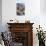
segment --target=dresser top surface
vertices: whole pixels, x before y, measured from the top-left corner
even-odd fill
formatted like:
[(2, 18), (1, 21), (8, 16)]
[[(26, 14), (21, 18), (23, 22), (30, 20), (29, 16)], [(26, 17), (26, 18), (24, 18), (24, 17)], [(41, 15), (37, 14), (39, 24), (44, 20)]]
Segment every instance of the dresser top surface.
[(6, 23), (9, 25), (14, 25), (18, 24), (18, 25), (29, 24), (33, 25), (35, 23)]

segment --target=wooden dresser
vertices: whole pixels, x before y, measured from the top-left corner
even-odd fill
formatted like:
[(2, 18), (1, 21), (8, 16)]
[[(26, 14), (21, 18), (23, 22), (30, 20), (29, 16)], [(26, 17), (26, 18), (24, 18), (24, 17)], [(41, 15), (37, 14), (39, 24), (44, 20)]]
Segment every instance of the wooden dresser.
[(11, 30), (12, 36), (13, 41), (20, 43), (24, 43), (23, 44), (22, 46), (33, 46), (33, 30), (31, 29), (33, 29), (32, 25), (34, 24), (32, 23), (6, 23), (10, 26), (8, 27), (9, 29), (10, 32)]

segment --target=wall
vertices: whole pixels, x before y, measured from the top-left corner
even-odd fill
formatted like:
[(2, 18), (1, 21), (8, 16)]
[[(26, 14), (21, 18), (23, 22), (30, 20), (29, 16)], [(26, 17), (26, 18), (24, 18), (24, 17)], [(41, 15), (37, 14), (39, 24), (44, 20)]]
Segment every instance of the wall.
[(1, 30), (2, 28), (2, 0), (0, 0), (0, 31), (3, 31)]
[[(34, 0), (30, 1), (30, 0), (23, 1), (25, 3), (25, 6), (26, 6), (26, 10), (25, 10), (25, 16), (18, 16), (16, 15), (16, 3), (17, 1), (14, 0), (2, 0), (2, 22), (4, 27), (6, 24), (10, 19), (16, 19), (19, 20), (19, 22), (24, 22), (26, 19), (28, 20), (29, 18), (30, 22), (39, 23), (39, 15), (40, 15), (40, 0), (38, 1), (37, 0), (34, 1)], [(20, 2), (22, 2), (21, 0)], [(25, 18), (27, 18), (25, 19)], [(18, 2), (19, 2), (19, 1)], [(31, 3), (32, 2), (32, 3)], [(18, 18), (19, 18), (19, 19)], [(23, 18), (23, 19), (22, 19)], [(38, 21), (37, 20), (38, 20)], [(6, 29), (6, 28), (5, 29)]]
[[(30, 20), (31, 23), (34, 23), (33, 28), (33, 37), (34, 35), (33, 40), (33, 44), (34, 46), (38, 46), (38, 40), (36, 36), (36, 26), (37, 28), (39, 24), (44, 28), (42, 29), (46, 30), (45, 26), (46, 28), (46, 22), (43, 20), (46, 20), (46, 13), (45, 15), (43, 11), (42, 13), (43, 10), (42, 9), (44, 5), (42, 7), (43, 2), (42, 1), (44, 0), (39, 1), (41, 0), (2, 0), (2, 23), (3, 29), (1, 30), (6, 31), (7, 31), (8, 28), (7, 23), (10, 19), (14, 19), (15, 20), (16, 19), (20, 21), (18, 22), (25, 22), (25, 20)], [(19, 2), (25, 3), (26, 8), (25, 6), (26, 9), (25, 10), (25, 16), (17, 16), (16, 13), (16, 3)], [(22, 18), (23, 18), (23, 19), (22, 20)]]
[(46, 20), (45, 22), (46, 18), (46, 0), (40, 0), (40, 23), (44, 30), (45, 32), (46, 30)]

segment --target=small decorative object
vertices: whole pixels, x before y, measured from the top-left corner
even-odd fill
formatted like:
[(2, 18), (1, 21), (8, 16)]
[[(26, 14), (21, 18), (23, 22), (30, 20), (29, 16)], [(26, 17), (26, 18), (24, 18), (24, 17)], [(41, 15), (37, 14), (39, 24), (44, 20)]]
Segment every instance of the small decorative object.
[(37, 29), (37, 32), (36, 37), (38, 34), (39, 46), (45, 46), (45, 37), (42, 27), (41, 28), (39, 24), (39, 28), (35, 28)]
[(25, 7), (24, 3), (16, 3), (16, 14), (19, 15), (25, 15)]
[(19, 23), (19, 21), (17, 19), (13, 20), (17, 23)]
[(8, 22), (13, 23), (13, 20), (12, 19)]
[(12, 20), (11, 20), (9, 21), (14, 21)]
[(12, 18), (10, 21), (10, 23), (18, 23), (20, 22), (16, 19), (13, 20)]
[(30, 23), (30, 20), (26, 20), (25, 23)]

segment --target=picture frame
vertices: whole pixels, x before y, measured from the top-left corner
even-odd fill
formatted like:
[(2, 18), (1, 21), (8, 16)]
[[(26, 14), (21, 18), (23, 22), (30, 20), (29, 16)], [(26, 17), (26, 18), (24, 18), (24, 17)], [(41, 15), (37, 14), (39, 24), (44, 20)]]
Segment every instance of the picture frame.
[(25, 4), (23, 3), (16, 3), (16, 14), (20, 16), (25, 15)]

